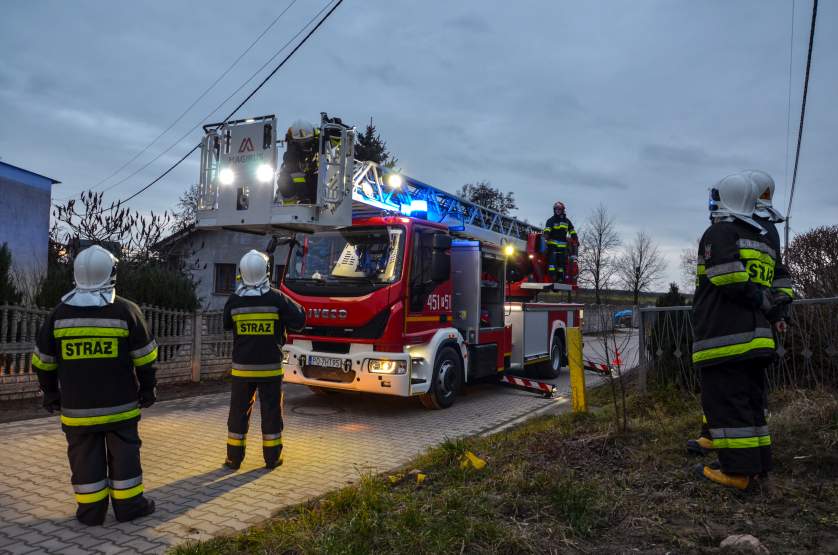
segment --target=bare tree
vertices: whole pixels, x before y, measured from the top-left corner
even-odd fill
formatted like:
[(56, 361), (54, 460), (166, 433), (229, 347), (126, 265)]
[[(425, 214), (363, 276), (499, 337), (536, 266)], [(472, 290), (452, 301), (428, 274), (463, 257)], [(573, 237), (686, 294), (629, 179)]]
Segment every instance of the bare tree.
[(182, 192), (177, 203), (177, 209), (173, 212), (174, 220), (174, 227), (176, 231), (184, 229), (194, 224), (197, 220), (198, 190), (198, 185), (194, 184)]
[(838, 295), (838, 225), (814, 228), (795, 237), (789, 246), (786, 255), (786, 264), (790, 272), (797, 291), (801, 296), (809, 298), (822, 297), (829, 297)]
[(694, 248), (686, 248), (681, 251), (680, 259), (681, 284), (685, 292), (694, 292), (696, 284), (697, 250)]
[(617, 265), (617, 275), (624, 287), (633, 293), (634, 304), (637, 305), (640, 293), (648, 290), (660, 280), (665, 269), (666, 265), (657, 245), (645, 231), (639, 231), (632, 242), (626, 247)]
[(594, 289), (597, 304), (601, 304), (601, 292), (608, 289), (609, 284), (613, 278), (616, 270), (616, 258), (614, 252), (620, 244), (620, 239), (615, 227), (615, 221), (604, 204), (599, 204), (589, 216), (580, 233), (579, 266), (579, 283)]

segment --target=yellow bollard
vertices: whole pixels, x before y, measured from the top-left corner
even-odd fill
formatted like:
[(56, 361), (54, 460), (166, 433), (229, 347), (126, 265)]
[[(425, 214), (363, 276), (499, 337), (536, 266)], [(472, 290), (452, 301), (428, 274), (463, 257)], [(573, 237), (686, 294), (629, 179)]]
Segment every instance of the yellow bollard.
[(576, 327), (566, 329), (570, 377), (572, 406), (574, 412), (587, 412), (587, 407), (585, 381), (583, 363), (583, 350), (581, 329)]

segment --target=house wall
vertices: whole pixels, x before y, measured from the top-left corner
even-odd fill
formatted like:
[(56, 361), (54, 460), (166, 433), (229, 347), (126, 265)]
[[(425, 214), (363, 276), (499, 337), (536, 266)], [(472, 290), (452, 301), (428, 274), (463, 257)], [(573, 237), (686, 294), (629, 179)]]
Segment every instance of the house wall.
[[(218, 310), (222, 309), (229, 295), (215, 293), (215, 265), (224, 263), (237, 265), (242, 256), (252, 248), (263, 252), (269, 241), (269, 237), (229, 231), (215, 231), (199, 230), (180, 240), (173, 252), (181, 257), (197, 284), (197, 292), (203, 310)], [(275, 264), (284, 264), (287, 253), (287, 247), (279, 246), (274, 253)]]
[(43, 183), (29, 183), (42, 179), (35, 177), (25, 182), (24, 172), (20, 172), (21, 176), (17, 178), (0, 173), (0, 238), (0, 244), (7, 243), (12, 254), (13, 265), (16, 271), (36, 276), (46, 272), (48, 254), (48, 239), (51, 196), (51, 183), (47, 180)]

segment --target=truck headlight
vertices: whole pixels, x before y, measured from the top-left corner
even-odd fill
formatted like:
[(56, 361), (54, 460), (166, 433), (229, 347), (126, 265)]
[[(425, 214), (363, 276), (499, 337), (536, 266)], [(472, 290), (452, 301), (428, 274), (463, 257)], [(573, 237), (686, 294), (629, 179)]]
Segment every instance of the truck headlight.
[(368, 370), (370, 373), (391, 374), (405, 374), (407, 370), (406, 365), (406, 361), (398, 360), (368, 359), (367, 364)]

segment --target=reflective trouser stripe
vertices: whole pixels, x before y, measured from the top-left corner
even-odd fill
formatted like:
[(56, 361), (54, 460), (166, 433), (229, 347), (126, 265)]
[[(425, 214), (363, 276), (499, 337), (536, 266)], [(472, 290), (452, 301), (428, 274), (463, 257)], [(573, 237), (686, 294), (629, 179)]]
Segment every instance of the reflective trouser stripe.
[(722, 358), (744, 354), (753, 350), (760, 349), (775, 349), (775, 343), (773, 338), (755, 338), (753, 340), (743, 343), (707, 349), (694, 352), (692, 356), (693, 363), (697, 363)]
[(228, 432), (227, 444), (232, 446), (239, 447), (244, 447), (246, 444), (246, 434), (239, 434), (232, 432)]
[(268, 370), (243, 370), (234, 368), (231, 372), (232, 376), (239, 377), (251, 378), (274, 377), (284, 375), (284, 370), (283, 368)]
[(263, 447), (272, 447), (282, 445), (282, 437), (274, 438), (269, 437), (271, 436), (263, 436), (263, 442), (262, 440)]
[(758, 426), (754, 427), (720, 428), (711, 428), (710, 433), (713, 439), (713, 446), (719, 449), (739, 449), (756, 448), (771, 445), (771, 441), (768, 426)]
[(110, 493), (112, 498), (116, 500), (123, 500), (132, 498), (137, 496), (143, 493), (144, 489), (143, 483), (134, 487), (126, 489), (111, 489)]
[(77, 502), (81, 504), (86, 504), (95, 503), (107, 498), (109, 493), (109, 489), (107, 486), (96, 492), (88, 493), (76, 493), (75, 496)]
[(752, 437), (748, 438), (729, 438), (713, 439), (713, 445), (715, 449), (737, 449), (758, 448), (760, 445), (760, 438), (756, 437)]

